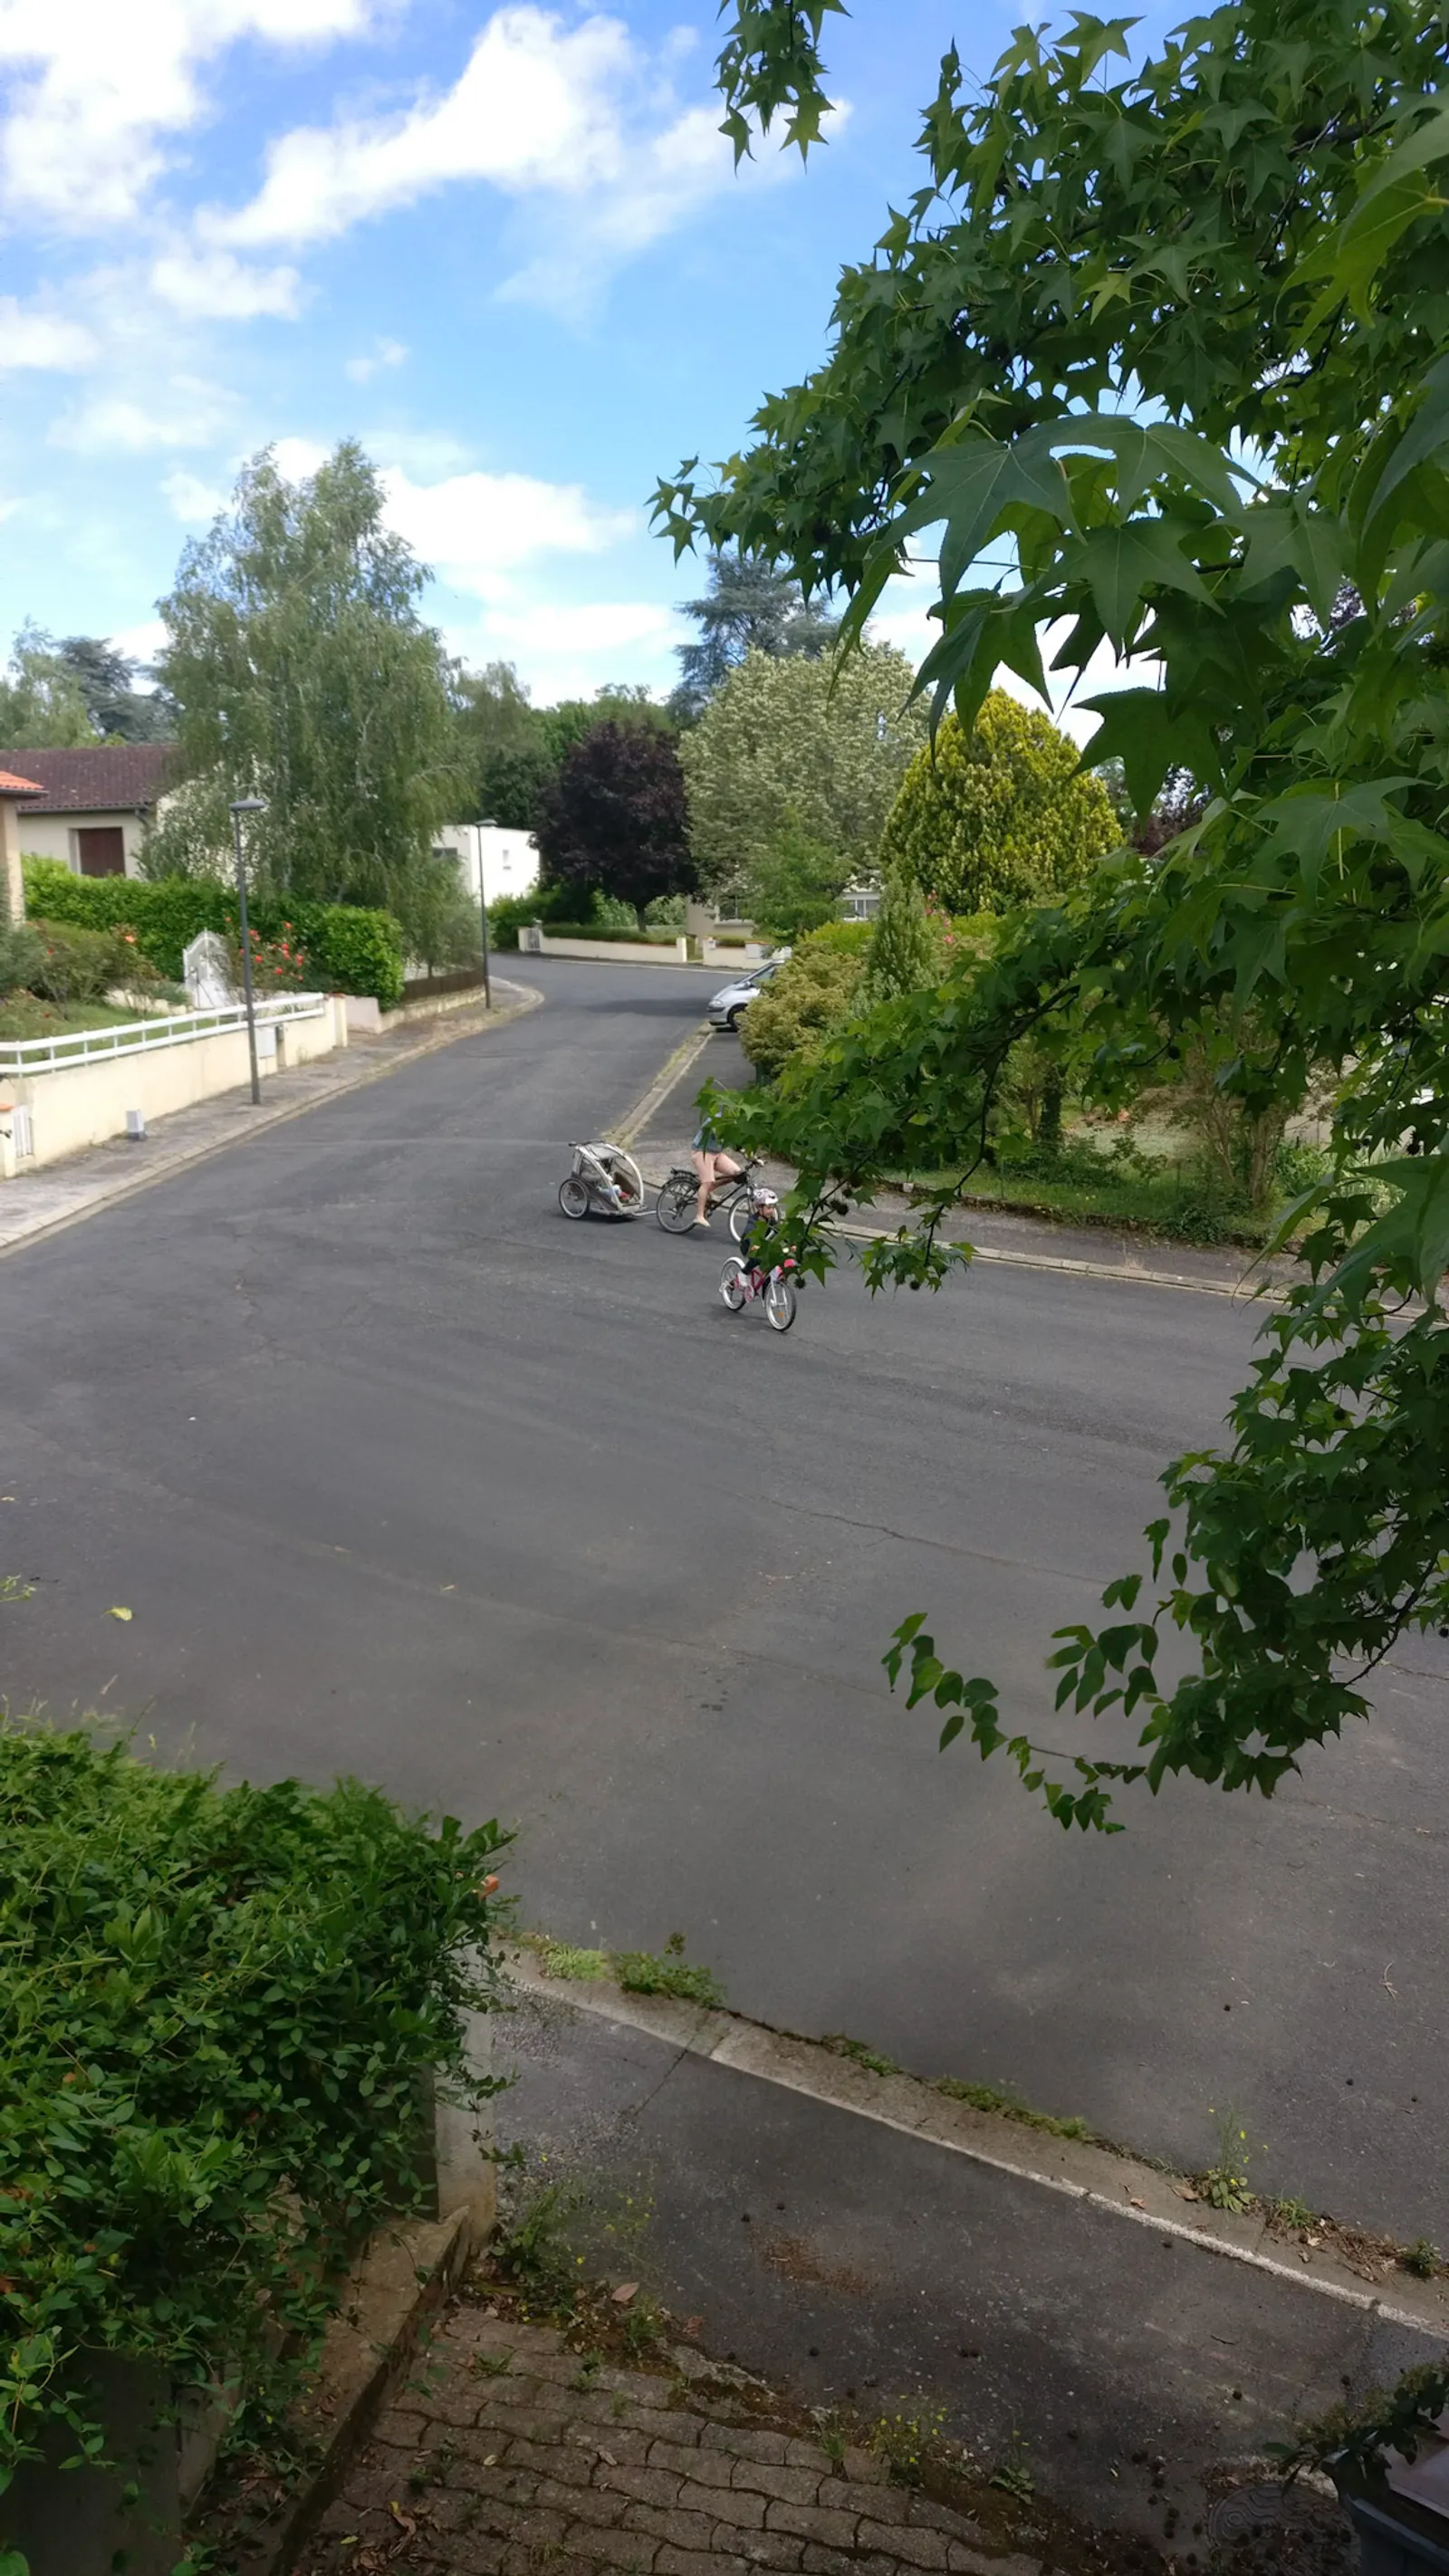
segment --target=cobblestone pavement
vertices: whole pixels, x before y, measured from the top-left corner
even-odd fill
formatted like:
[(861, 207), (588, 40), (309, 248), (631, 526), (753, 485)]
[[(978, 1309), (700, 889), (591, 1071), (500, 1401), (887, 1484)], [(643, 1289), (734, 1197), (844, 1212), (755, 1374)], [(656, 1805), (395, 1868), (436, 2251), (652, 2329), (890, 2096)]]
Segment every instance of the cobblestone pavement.
[(1004, 2552), (966, 2517), (890, 2480), (875, 2452), (826, 2447), (762, 2425), (758, 2406), (741, 2400), (739, 2373), (718, 2372), (691, 2351), (674, 2356), (690, 2372), (592, 2366), (567, 2349), (561, 2333), (462, 2303), (452, 2310), (384, 2415), (296, 2565), (295, 2576), (605, 2576), (749, 2576), (757, 2568), (795, 2576), (1043, 2576), (1037, 2557)]

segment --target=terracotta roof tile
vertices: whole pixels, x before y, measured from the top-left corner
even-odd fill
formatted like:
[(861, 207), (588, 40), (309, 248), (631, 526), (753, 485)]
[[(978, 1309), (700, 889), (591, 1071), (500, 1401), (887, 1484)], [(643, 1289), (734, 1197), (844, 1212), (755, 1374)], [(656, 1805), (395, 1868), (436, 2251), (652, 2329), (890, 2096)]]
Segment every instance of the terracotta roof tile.
[(0, 768), (0, 795), (24, 795), (39, 794), (43, 791), (36, 782), (15, 775)]
[(66, 749), (0, 749), (0, 768), (13, 769), (40, 788), (40, 801), (27, 807), (31, 814), (136, 810), (152, 806), (163, 791), (175, 747), (165, 743), (100, 745)]

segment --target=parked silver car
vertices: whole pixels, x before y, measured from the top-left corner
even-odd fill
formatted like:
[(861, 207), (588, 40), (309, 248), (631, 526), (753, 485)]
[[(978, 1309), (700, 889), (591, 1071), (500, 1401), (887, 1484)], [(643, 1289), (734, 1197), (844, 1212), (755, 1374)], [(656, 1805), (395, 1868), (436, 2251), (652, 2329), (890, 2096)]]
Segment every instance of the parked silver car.
[(756, 992), (773, 977), (784, 960), (783, 955), (778, 955), (721, 988), (711, 999), (708, 1006), (708, 1016), (716, 1028), (734, 1031)]

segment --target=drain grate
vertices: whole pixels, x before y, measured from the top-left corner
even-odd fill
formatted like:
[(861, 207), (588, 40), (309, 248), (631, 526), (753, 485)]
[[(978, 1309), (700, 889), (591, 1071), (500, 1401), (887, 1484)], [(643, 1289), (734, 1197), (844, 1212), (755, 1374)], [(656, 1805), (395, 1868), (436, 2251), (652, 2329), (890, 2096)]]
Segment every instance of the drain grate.
[(1208, 2513), (1207, 2530), (1215, 2549), (1214, 2566), (1228, 2576), (1275, 2576), (1279, 2569), (1293, 2576), (1352, 2576), (1358, 2562), (1352, 2529), (1336, 2503), (1301, 2486), (1267, 2481), (1237, 2486), (1219, 2498)]

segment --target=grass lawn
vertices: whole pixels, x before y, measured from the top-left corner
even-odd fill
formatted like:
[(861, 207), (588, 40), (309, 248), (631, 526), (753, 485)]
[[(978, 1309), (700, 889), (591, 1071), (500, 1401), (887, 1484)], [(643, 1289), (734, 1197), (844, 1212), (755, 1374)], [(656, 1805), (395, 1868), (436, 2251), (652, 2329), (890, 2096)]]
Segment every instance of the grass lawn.
[(0, 998), (0, 1042), (48, 1039), (131, 1023), (144, 1016), (133, 1009), (124, 1009), (100, 1002), (57, 1004), (23, 993)]
[[(1198, 1245), (1232, 1244), (1259, 1249), (1276, 1230), (1281, 1210), (1310, 1179), (1306, 1170), (1282, 1191), (1279, 1205), (1259, 1215), (1170, 1139), (1145, 1135), (1136, 1151), (1116, 1152), (1114, 1131), (1103, 1130), (1100, 1144), (1092, 1130), (1068, 1130), (1057, 1158), (1038, 1153), (978, 1169), (960, 1200), (961, 1205), (1012, 1208), (1077, 1224), (1122, 1228)], [(922, 1172), (910, 1176), (916, 1186), (939, 1187), (954, 1175)]]
[[(1120, 1227), (1198, 1244), (1230, 1243), (1258, 1248), (1275, 1228), (1277, 1216), (1255, 1217), (1248, 1208), (1204, 1192), (1194, 1180), (1169, 1168), (1160, 1175), (1117, 1175), (1107, 1166), (1101, 1176), (1055, 1178), (1047, 1171), (978, 1173), (960, 1204), (1018, 1209), (1081, 1224)], [(916, 1175), (916, 1182), (938, 1184), (942, 1176)]]

